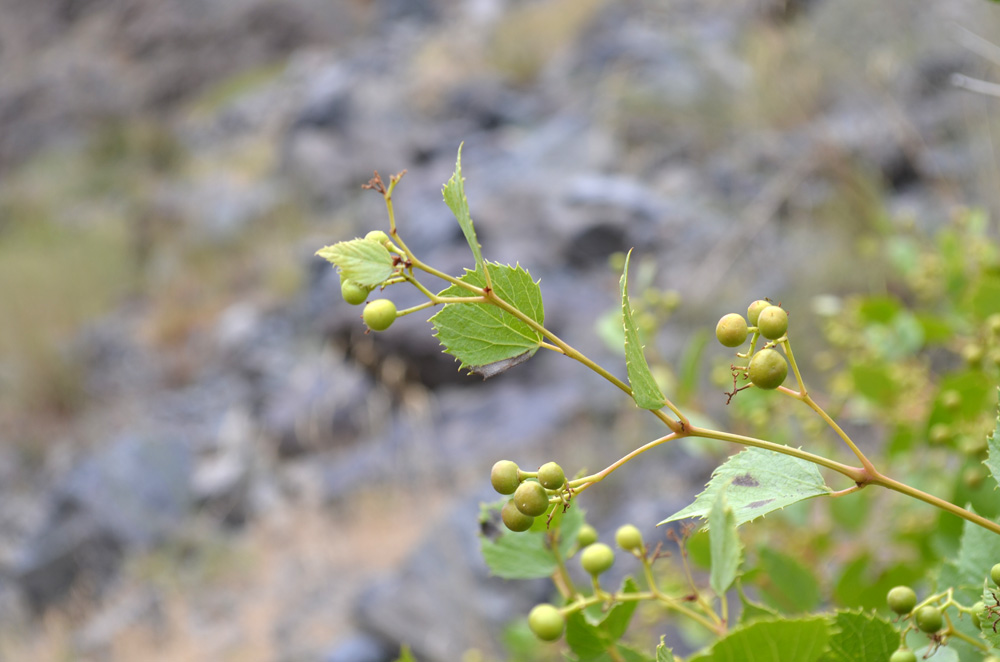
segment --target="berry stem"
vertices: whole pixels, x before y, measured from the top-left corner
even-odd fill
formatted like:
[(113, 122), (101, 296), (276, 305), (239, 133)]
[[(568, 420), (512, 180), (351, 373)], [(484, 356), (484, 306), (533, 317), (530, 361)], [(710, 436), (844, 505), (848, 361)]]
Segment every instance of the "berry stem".
[(570, 481), (568, 485), (573, 488), (578, 493), (582, 492), (590, 486), (600, 482), (618, 468), (645, 452), (657, 446), (667, 442), (687, 435), (685, 433), (674, 432), (649, 442), (642, 446), (632, 451), (607, 467), (599, 472), (594, 474)]
[(861, 463), (865, 470), (869, 475), (873, 476), (879, 474), (872, 463), (844, 431), (807, 393), (803, 392), (800, 399), (813, 410), (836, 432), (852, 451)]

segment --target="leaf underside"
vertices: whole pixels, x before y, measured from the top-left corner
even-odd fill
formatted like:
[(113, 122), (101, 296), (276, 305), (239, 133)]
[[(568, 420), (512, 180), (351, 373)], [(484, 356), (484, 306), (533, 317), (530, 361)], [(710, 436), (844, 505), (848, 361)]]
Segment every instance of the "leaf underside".
[(634, 321), (627, 291), (628, 273), (631, 249), (626, 257), (624, 270), (620, 280), (620, 289), (622, 301), (622, 315), (625, 337), (625, 345), (626, 365), (629, 382), (633, 392), (632, 397), (640, 408), (652, 410), (659, 410), (665, 405), (665, 398), (658, 386), (648, 366), (640, 340), (637, 327)]
[[(487, 302), (447, 304), (431, 318), (435, 333), (445, 352), (454, 355), (461, 364), (461, 368), (489, 377), (527, 360), (537, 351), (543, 339), (542, 334), (507, 311)], [(493, 290), (496, 295), (522, 312), (540, 325), (545, 322), (540, 287), (522, 267), (491, 263), (489, 267)], [(460, 280), (478, 287), (485, 287), (485, 281), (481, 272), (467, 270)], [(443, 297), (469, 297), (469, 292), (458, 285), (453, 285), (439, 293)]]
[(707, 519), (720, 489), (727, 485), (726, 496), (735, 516), (736, 526), (808, 498), (829, 494), (832, 490), (825, 485), (817, 467), (808, 461), (771, 451), (751, 447), (731, 457), (714, 471), (706, 489), (700, 493), (692, 504), (664, 520), (660, 524), (692, 517)]

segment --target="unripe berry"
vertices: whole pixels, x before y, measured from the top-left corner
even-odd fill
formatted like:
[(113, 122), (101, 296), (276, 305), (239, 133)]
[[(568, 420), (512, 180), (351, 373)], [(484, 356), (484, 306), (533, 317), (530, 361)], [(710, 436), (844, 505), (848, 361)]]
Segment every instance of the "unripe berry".
[(585, 524), (580, 527), (577, 536), (577, 542), (580, 548), (586, 547), (598, 541), (598, 532), (592, 525)]
[(365, 302), (371, 290), (371, 289), (360, 285), (352, 281), (344, 280), (341, 285), (341, 293), (344, 300), (351, 305), (358, 305)]
[(951, 438), (952, 432), (951, 427), (944, 423), (938, 423), (930, 427), (928, 434), (929, 441), (933, 444), (938, 445), (946, 443)]
[(565, 619), (561, 612), (554, 606), (550, 604), (539, 604), (532, 609), (528, 618), (529, 628), (538, 638), (544, 641), (555, 641), (561, 637), (565, 624)]
[(943, 615), (939, 608), (932, 606), (925, 606), (918, 609), (913, 617), (919, 629), (926, 633), (934, 633), (940, 630), (943, 625)]
[(908, 649), (898, 649), (890, 656), (889, 662), (916, 662), (917, 660), (916, 654), (912, 651)]
[(501, 518), (505, 526), (510, 530), (516, 532), (522, 532), (528, 530), (532, 525), (534, 521), (534, 517), (526, 515), (518, 509), (512, 500), (508, 500), (504, 505), (501, 511)]
[(742, 344), (746, 339), (748, 335), (748, 329), (746, 320), (740, 315), (736, 313), (730, 313), (723, 316), (719, 321), (716, 328), (716, 337), (721, 344), (727, 347), (736, 347)]
[(1000, 563), (994, 565), (991, 569), (990, 574), (991, 578), (995, 584), (1000, 585)]
[(365, 306), (362, 316), (366, 325), (373, 331), (383, 331), (389, 328), (396, 318), (397, 314), (396, 306), (391, 300), (385, 299), (376, 299)]
[(520, 484), (516, 489), (513, 496), (513, 501), (518, 510), (526, 515), (534, 517), (544, 514), (549, 505), (548, 496), (544, 488), (538, 482), (532, 481), (527, 481)]
[(914, 591), (909, 586), (896, 586), (889, 591), (887, 595), (887, 603), (891, 610), (900, 615), (910, 614), (917, 602), (917, 597)]
[(757, 326), (762, 336), (770, 340), (779, 338), (787, 333), (788, 323), (788, 319), (786, 311), (778, 306), (771, 306), (764, 308), (760, 313), (758, 319)]
[(979, 364), (983, 358), (984, 352), (983, 348), (977, 344), (969, 344), (962, 348), (961, 352), (964, 359), (970, 366), (975, 366)]
[(617, 544), (623, 549), (627, 551), (642, 551), (644, 546), (640, 530), (632, 524), (627, 524), (620, 527), (616, 532), (615, 539)]
[(380, 230), (374, 230), (367, 233), (364, 238), (367, 240), (375, 241), (380, 244), (384, 244), (389, 241), (388, 235), (384, 232)]
[(749, 305), (747, 313), (747, 318), (751, 326), (757, 326), (759, 319), (759, 315), (762, 310), (772, 304), (765, 300), (756, 300)]
[(960, 393), (958, 391), (949, 389), (941, 394), (941, 402), (944, 407), (950, 410), (954, 410), (960, 406), (962, 401)]
[(972, 610), (971, 619), (973, 624), (977, 630), (981, 628), (981, 615), (985, 610), (985, 605), (983, 601), (979, 601), (973, 605)]
[(546, 489), (557, 490), (561, 488), (565, 484), (566, 480), (564, 472), (560, 465), (554, 462), (549, 462), (544, 464), (539, 468), (537, 476), (540, 484)]
[(766, 390), (775, 389), (782, 384), (788, 374), (788, 366), (783, 356), (777, 351), (773, 349), (762, 349), (753, 356), (750, 362), (748, 371), (751, 382), (759, 388)]
[(509, 495), (514, 493), (520, 483), (519, 472), (518, 465), (512, 461), (508, 460), (500, 460), (493, 465), (491, 472), (491, 483), (494, 489), (499, 493), (505, 495)]
[(597, 542), (586, 547), (581, 554), (581, 564), (584, 570), (593, 576), (597, 576), (608, 570), (614, 564), (614, 553), (610, 546), (603, 543)]

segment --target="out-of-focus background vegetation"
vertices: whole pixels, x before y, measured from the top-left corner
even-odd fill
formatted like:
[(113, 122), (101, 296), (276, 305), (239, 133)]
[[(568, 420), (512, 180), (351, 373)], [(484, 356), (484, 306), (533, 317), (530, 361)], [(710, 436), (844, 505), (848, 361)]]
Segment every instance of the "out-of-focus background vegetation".
[[(491, 462), (507, 456), (526, 466), (556, 458), (570, 471), (602, 466), (655, 433), (630, 405), (578, 367), (546, 355), (489, 382), (461, 375), (420, 319), (406, 318), (378, 338), (365, 334), (357, 310), (340, 301), (337, 274), (313, 254), (320, 246), (387, 227), (381, 199), (360, 187), (372, 174), (410, 170), (397, 190), (397, 220), (410, 246), (428, 262), (456, 273), (472, 261), (440, 194), (462, 140), (469, 198), (487, 257), (521, 264), (542, 280), (547, 322), (561, 335), (622, 373), (603, 314), (616, 306), (616, 253), (637, 246), (635, 286), (645, 293), (647, 346), (664, 379), (710, 416), (728, 420), (702, 342), (718, 316), (763, 295), (786, 303), (805, 352), (807, 377), (862, 391), (869, 401), (840, 401), (875, 438), (893, 428), (871, 410), (907, 418), (893, 380), (907, 378), (869, 361), (840, 372), (819, 331), (854, 291), (889, 297), (852, 323), (884, 326), (915, 301), (891, 274), (942, 305), (964, 298), (969, 279), (933, 290), (973, 249), (996, 240), (999, 100), (966, 87), (1000, 79), (1000, 9), (981, 1), (747, 0), (240, 0), (225, 2), (130, 0), (0, 0), (0, 658), (14, 660), (307, 660), (380, 662), (408, 642), (424, 660), (503, 660), (502, 631), (547, 593), (544, 585), (517, 586), (487, 578), (475, 544), (476, 516)], [(659, 464), (586, 493), (591, 519), (612, 528), (625, 517), (647, 527), (694, 495), (714, 460), (687, 448), (665, 450)], [(840, 331), (839, 352), (863, 352), (851, 338), (896, 346), (906, 327)], [(987, 319), (990, 285), (967, 306), (974, 321)], [(757, 406), (735, 412), (742, 425), (764, 429)], [(949, 356), (970, 353), (971, 340), (949, 344)]]

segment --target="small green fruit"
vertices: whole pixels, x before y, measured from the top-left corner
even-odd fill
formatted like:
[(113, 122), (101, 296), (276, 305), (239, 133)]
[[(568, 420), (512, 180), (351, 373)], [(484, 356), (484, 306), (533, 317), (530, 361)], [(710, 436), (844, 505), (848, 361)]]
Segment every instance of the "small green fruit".
[(887, 601), (888, 605), (892, 611), (900, 615), (910, 614), (917, 602), (917, 597), (913, 589), (907, 586), (896, 586), (889, 591), (887, 595)]
[(984, 353), (983, 348), (977, 344), (969, 344), (964, 347), (961, 352), (964, 359), (969, 366), (976, 366), (982, 361)]
[(763, 337), (772, 340), (782, 337), (787, 332), (788, 326), (788, 317), (786, 311), (778, 306), (771, 305), (763, 309), (760, 313), (758, 318), (757, 327)]
[(940, 630), (943, 625), (943, 615), (939, 608), (932, 606), (925, 606), (917, 610), (914, 617), (916, 623), (919, 629), (926, 633), (934, 633)]
[(552, 490), (557, 490), (563, 487), (566, 481), (564, 472), (560, 465), (554, 462), (549, 462), (542, 465), (539, 469), (537, 474), (538, 480), (544, 488)]
[(898, 649), (890, 656), (889, 662), (916, 662), (917, 660), (916, 654), (912, 651), (908, 649)]
[(788, 365), (784, 358), (778, 351), (771, 349), (762, 349), (753, 356), (750, 362), (748, 371), (751, 382), (759, 388), (766, 390), (773, 390), (782, 384), (788, 374)]
[(538, 638), (544, 641), (555, 641), (561, 637), (565, 626), (565, 619), (561, 612), (554, 606), (550, 604), (539, 604), (532, 609), (528, 618), (529, 628)]
[(747, 318), (751, 326), (757, 326), (759, 319), (759, 314), (763, 309), (772, 305), (771, 303), (765, 300), (756, 300), (749, 305), (747, 313)]
[(549, 507), (548, 495), (542, 485), (534, 481), (527, 481), (522, 483), (516, 488), (512, 500), (519, 511), (526, 515), (534, 517), (544, 514)]
[(742, 344), (746, 339), (748, 335), (748, 328), (746, 320), (740, 315), (736, 313), (730, 313), (723, 316), (719, 321), (716, 328), (716, 337), (721, 344), (727, 347), (736, 347)]
[(947, 409), (952, 410), (957, 409), (961, 404), (962, 399), (960, 393), (955, 390), (950, 389), (943, 392), (940, 397), (941, 404)]
[(1000, 585), (1000, 563), (994, 565), (991, 569), (990, 574), (991, 578), (995, 584)]
[(580, 528), (577, 535), (577, 542), (580, 548), (584, 548), (598, 541), (598, 532), (594, 527), (588, 524), (583, 524)]
[(366, 325), (373, 331), (383, 331), (389, 328), (396, 318), (397, 314), (396, 306), (391, 300), (385, 299), (376, 299), (365, 306), (362, 316)]
[(375, 241), (380, 244), (384, 245), (389, 239), (388, 235), (384, 232), (380, 230), (374, 230), (367, 233), (364, 238), (367, 240)]
[(491, 483), (494, 489), (499, 493), (503, 495), (509, 495), (514, 493), (520, 483), (519, 472), (518, 465), (512, 461), (508, 460), (500, 460), (493, 465), (491, 472)]
[(950, 439), (952, 435), (952, 431), (950, 426), (944, 423), (938, 423), (930, 427), (928, 434), (928, 438), (931, 443), (937, 445), (941, 445), (947, 443)]
[(532, 525), (534, 521), (534, 517), (526, 515), (519, 510), (512, 500), (508, 500), (504, 505), (501, 511), (501, 518), (505, 526), (510, 530), (514, 532), (522, 532), (528, 530)]
[(616, 532), (615, 539), (617, 544), (623, 549), (627, 551), (642, 551), (644, 547), (641, 533), (638, 528), (631, 524), (627, 524), (620, 527)]
[(597, 542), (586, 547), (581, 554), (581, 564), (584, 570), (593, 576), (597, 576), (608, 570), (614, 564), (614, 553), (610, 546), (603, 543)]
[(372, 288), (367, 288), (358, 284), (348, 280), (344, 280), (341, 285), (341, 293), (344, 300), (351, 305), (359, 305), (365, 302)]
[(972, 609), (971, 618), (973, 624), (977, 629), (981, 629), (981, 615), (985, 609), (985, 605), (983, 601), (979, 601), (973, 605)]

